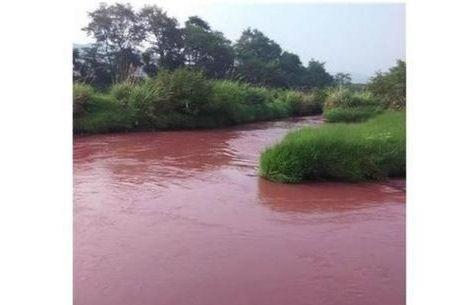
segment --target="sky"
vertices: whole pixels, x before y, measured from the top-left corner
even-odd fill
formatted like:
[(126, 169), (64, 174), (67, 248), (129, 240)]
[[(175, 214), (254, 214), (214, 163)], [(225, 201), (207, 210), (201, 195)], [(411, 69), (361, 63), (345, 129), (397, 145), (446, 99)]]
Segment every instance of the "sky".
[[(155, 4), (167, 11), (170, 16), (177, 18), (181, 25), (189, 16), (197, 15), (208, 21), (213, 29), (223, 32), (226, 37), (234, 42), (239, 38), (242, 31), (249, 27), (258, 29), (275, 41), (285, 50), (298, 54), (305, 65), (311, 59), (323, 61), (328, 72), (334, 74), (339, 72), (350, 73), (354, 82), (365, 82), (378, 71), (385, 71), (394, 65), (397, 59), (405, 59), (405, 4), (346, 4), (294, 3), (274, 1), (267, 3), (247, 3), (243, 1), (236, 3), (228, 3), (224, 1), (208, 0), (176, 1), (128, 0), (135, 8)], [(80, 44), (94, 41), (81, 30), (88, 22), (87, 12), (98, 7), (98, 1), (86, 0), (84, 1), (75, 1), (73, 42)], [(112, 3), (117, 2), (105, 0), (100, 2)]]

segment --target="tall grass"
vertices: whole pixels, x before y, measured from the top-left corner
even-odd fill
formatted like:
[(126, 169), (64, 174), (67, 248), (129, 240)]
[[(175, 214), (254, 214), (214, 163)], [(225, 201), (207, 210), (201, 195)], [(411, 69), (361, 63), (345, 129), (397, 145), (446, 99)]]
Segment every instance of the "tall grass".
[(324, 112), (324, 116), (328, 122), (344, 122), (348, 123), (357, 122), (361, 122), (373, 117), (381, 112), (385, 109), (385, 105), (381, 101), (381, 100), (368, 91), (356, 91), (349, 88), (338, 87), (328, 90), (325, 100)]
[(374, 96), (371, 92), (367, 91), (354, 91), (348, 88), (337, 87), (339, 88), (333, 88), (328, 91), (327, 96), (325, 102), (325, 109), (338, 108), (346, 108), (363, 107), (382, 106), (380, 100)]
[(405, 149), (405, 112), (386, 112), (364, 123), (354, 124), (337, 123), (324, 125), (316, 128), (308, 127), (290, 133), (279, 143), (264, 151), (260, 160), (260, 172), (262, 176), (274, 181), (293, 183), (305, 180), (334, 180), (353, 181), (378, 180), (393, 176), (405, 176), (405, 164), (406, 160)]
[(324, 117), (327, 121), (332, 123), (337, 122), (344, 122), (349, 123), (358, 122), (362, 122), (382, 112), (381, 108), (370, 106), (366, 106), (362, 107), (344, 108), (340, 107), (327, 109), (324, 113)]
[(111, 96), (99, 93), (95, 93), (91, 97), (87, 104), (87, 108), (85, 113), (76, 116), (73, 121), (74, 123), (74, 133), (101, 133), (125, 131), (133, 129), (133, 117), (131, 112), (126, 111), (126, 108)]
[(85, 115), (94, 95), (95, 95), (95, 90), (89, 85), (81, 83), (76, 83), (73, 87), (73, 114), (74, 118)]
[(137, 83), (126, 82), (113, 85), (106, 93), (99, 93), (89, 86), (81, 84), (74, 84), (74, 133), (94, 133), (135, 130), (151, 130), (193, 128), (215, 127), (301, 115), (317, 114), (322, 112), (324, 94), (319, 92), (301, 92), (289, 90), (270, 89), (227, 80), (218, 80), (212, 81), (205, 78), (202, 73), (186, 69), (178, 69), (174, 71), (162, 71), (154, 78), (150, 78)]

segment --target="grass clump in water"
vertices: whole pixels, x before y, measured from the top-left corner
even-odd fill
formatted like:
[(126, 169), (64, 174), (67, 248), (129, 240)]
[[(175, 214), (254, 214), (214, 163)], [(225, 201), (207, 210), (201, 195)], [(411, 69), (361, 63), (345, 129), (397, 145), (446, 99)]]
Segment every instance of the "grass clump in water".
[(389, 177), (405, 176), (406, 157), (405, 124), (405, 112), (386, 112), (366, 122), (352, 125), (343, 123), (327, 124), (316, 128), (308, 127), (290, 133), (279, 143), (269, 148), (263, 152), (260, 162), (260, 174), (270, 180), (288, 183), (294, 183), (306, 180), (337, 180), (354, 182), (369, 180), (379, 180)]

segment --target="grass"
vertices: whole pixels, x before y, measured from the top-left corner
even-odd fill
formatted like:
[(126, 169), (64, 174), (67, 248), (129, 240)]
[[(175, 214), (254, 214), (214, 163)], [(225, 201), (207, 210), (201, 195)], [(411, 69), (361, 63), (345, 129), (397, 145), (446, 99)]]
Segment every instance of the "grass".
[(228, 80), (207, 80), (202, 73), (186, 69), (178, 69), (174, 71), (162, 71), (154, 78), (150, 78), (140, 82), (134, 83), (127, 82), (113, 85), (107, 92), (100, 92), (87, 85), (81, 84), (74, 84), (74, 133), (101, 133), (123, 131), (179, 129), (200, 128), (213, 128), (257, 121), (269, 120), (294, 116), (316, 114), (321, 113), (325, 96), (322, 92), (313, 91), (305, 92), (291, 90), (271, 89)]
[(367, 91), (356, 91), (349, 88), (338, 87), (336, 88), (332, 88), (328, 90), (325, 102), (325, 109), (337, 108), (341, 107), (341, 108), (364, 107), (379, 106), (381, 103), (380, 99), (376, 98), (371, 92)]
[(94, 93), (85, 104), (84, 110), (81, 110), (86, 113), (74, 115), (73, 126), (74, 133), (103, 133), (125, 131), (133, 129), (134, 125), (134, 117), (132, 113), (115, 99), (108, 95), (98, 93)]
[(382, 112), (381, 108), (369, 106), (363, 106), (365, 107), (343, 108), (340, 107), (328, 109), (324, 112), (324, 116), (327, 121), (332, 123), (339, 122), (353, 123), (354, 122), (362, 122), (367, 120), (373, 117)]
[(355, 124), (337, 123), (327, 124), (316, 128), (308, 127), (290, 133), (279, 143), (264, 151), (260, 160), (260, 174), (269, 180), (287, 183), (295, 183), (305, 180), (335, 180), (355, 182), (369, 180), (380, 180), (388, 177), (405, 176), (406, 155), (405, 126), (405, 113), (388, 111), (366, 122)]

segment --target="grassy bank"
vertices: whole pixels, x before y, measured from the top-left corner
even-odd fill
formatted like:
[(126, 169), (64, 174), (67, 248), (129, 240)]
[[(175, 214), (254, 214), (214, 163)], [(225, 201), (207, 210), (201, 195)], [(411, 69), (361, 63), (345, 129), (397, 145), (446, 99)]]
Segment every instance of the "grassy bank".
[(375, 116), (382, 112), (386, 108), (381, 99), (375, 96), (370, 91), (360, 91), (362, 92), (355, 91), (345, 88), (335, 88), (328, 91), (326, 98), (324, 109), (324, 116), (327, 121), (332, 123), (341, 122), (345, 122), (349, 123), (356, 122), (362, 122)]
[(293, 183), (305, 180), (314, 180), (318, 179), (350, 181), (379, 180), (388, 177), (405, 176), (405, 164), (406, 160), (405, 149), (406, 144), (405, 133), (405, 113), (388, 111), (365, 122), (356, 124), (336, 123), (328, 124), (315, 128), (309, 127), (295, 131), (289, 134), (279, 143), (269, 148), (263, 152), (260, 162), (260, 172), (262, 176), (274, 181)]
[(74, 133), (101, 133), (123, 131), (201, 128), (209, 128), (226, 126), (250, 122), (321, 113), (325, 97), (324, 93), (320, 91), (303, 92), (291, 90), (271, 89), (259, 87), (233, 81), (211, 80), (206, 79), (203, 74), (185, 69), (180, 69), (172, 72), (161, 71), (156, 78), (150, 78), (137, 83), (131, 83), (127, 82), (115, 85), (105, 92), (99, 92), (90, 86), (83, 84), (74, 84), (73, 92), (74, 100)]
[(339, 122), (345, 122), (349, 123), (358, 122), (362, 122), (375, 116), (382, 112), (382, 108), (372, 106), (370, 107), (363, 107), (343, 108), (341, 107), (328, 109), (324, 111), (324, 117), (327, 121), (332, 123)]

